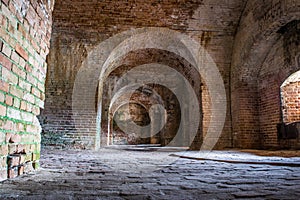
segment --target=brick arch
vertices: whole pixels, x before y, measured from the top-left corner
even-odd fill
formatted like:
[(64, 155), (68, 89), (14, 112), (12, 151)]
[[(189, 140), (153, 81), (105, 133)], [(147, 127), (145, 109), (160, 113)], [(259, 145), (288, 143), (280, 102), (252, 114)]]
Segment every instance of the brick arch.
[[(154, 63), (150, 63), (139, 66), (129, 70), (125, 77), (122, 77), (121, 82), (124, 82), (129, 85), (136, 85), (136, 88), (130, 88), (133, 92), (141, 86), (156, 83), (164, 87), (164, 91), (157, 91), (163, 99), (168, 114), (166, 126), (164, 126), (167, 130), (162, 132), (167, 136), (163, 138), (169, 146), (189, 146), (195, 137), (196, 135), (202, 138), (200, 121), (201, 115), (201, 104), (199, 105), (197, 97), (192, 87), (180, 73), (173, 69), (165, 65)], [(151, 122), (151, 129), (160, 131), (162, 127)], [(169, 77), (172, 77), (172, 80), (165, 80)], [(169, 105), (176, 107), (173, 110)], [(176, 125), (171, 124), (172, 119)], [(160, 107), (154, 105), (155, 109)], [(125, 100), (129, 102), (130, 98)], [(171, 103), (175, 101), (178, 103)], [(133, 124), (132, 129), (135, 128)], [(147, 73), (145, 76), (145, 70)]]
[[(144, 28), (131, 30), (117, 35), (109, 39), (98, 45), (95, 49), (91, 51), (77, 75), (73, 91), (73, 107), (75, 124), (83, 124), (87, 119), (93, 122), (88, 124), (94, 127), (82, 128), (83, 134), (90, 138), (90, 147), (99, 148), (101, 131), (100, 126), (101, 112), (102, 102), (101, 104), (103, 82), (112, 70), (117, 67), (112, 64), (129, 52), (137, 49), (150, 48), (155, 48), (169, 51), (179, 55), (187, 60), (199, 70), (200, 74), (204, 77), (209, 89), (211, 92), (212, 107), (211, 124), (205, 141), (203, 147), (211, 148), (216, 143), (218, 138), (222, 131), (225, 119), (226, 111), (226, 96), (223, 81), (218, 69), (210, 56), (199, 44), (186, 35), (164, 28)], [(98, 112), (91, 116), (91, 111), (95, 112), (94, 107), (94, 98), (96, 90), (99, 79), (99, 97)], [(90, 77), (90, 83), (85, 82), (86, 77)], [(90, 59), (95, 56), (99, 59)], [(81, 104), (84, 100), (85, 104)], [(90, 130), (94, 131), (91, 134)], [(88, 131), (87, 134), (83, 132)]]
[[(107, 145), (113, 144), (112, 143), (112, 124), (114, 116), (117, 110), (122, 106), (128, 103), (128, 99), (130, 99), (129, 103), (134, 103), (139, 104), (146, 109), (149, 114), (153, 114), (155, 113), (150, 113), (149, 111), (152, 105), (156, 105), (158, 104), (163, 106), (165, 104), (164, 103), (160, 95), (156, 92), (154, 88), (147, 87), (150, 91), (151, 89), (152, 95), (146, 99), (143, 96), (142, 92), (137, 91), (134, 86), (126, 86), (122, 88), (121, 88), (110, 102), (110, 104), (108, 112), (108, 131), (106, 141), (107, 139)], [(155, 120), (155, 116), (150, 116), (150, 119)], [(152, 132), (157, 132), (160, 130), (152, 130)], [(164, 113), (160, 113), (160, 116), (164, 116)], [(101, 136), (102, 140), (106, 138), (105, 137)], [(160, 109), (157, 110), (160, 111)], [(165, 123), (160, 123), (163, 124)]]
[[(118, 61), (114, 62), (114, 66), (120, 66), (112, 71), (104, 82), (104, 101), (102, 101), (102, 120), (101, 126), (102, 130), (110, 130), (107, 126), (109, 119), (107, 119), (109, 115), (107, 112), (109, 109), (109, 102), (114, 102), (114, 99), (110, 100), (112, 98), (111, 96), (112, 90), (117, 90), (127, 85), (126, 81), (125, 84), (119, 81), (116, 83), (117, 80), (133, 68), (144, 64), (157, 63), (166, 65), (181, 73), (193, 88), (195, 92), (198, 96), (199, 107), (202, 107), (201, 90), (202, 81), (199, 73), (194, 67), (183, 58), (178, 55), (171, 52), (159, 49), (151, 49), (147, 48), (145, 49), (141, 49), (134, 51), (129, 52), (128, 54)], [(175, 134), (178, 128), (175, 124), (173, 128), (168, 122), (166, 126), (165, 126), (161, 134), (171, 135), (172, 130)], [(107, 137), (106, 133), (107, 132), (103, 131), (101, 137), (102, 145), (106, 145)], [(179, 123), (180, 121), (180, 116), (179, 118), (172, 116), (172, 118)], [(161, 140), (163, 146), (168, 143), (167, 139), (165, 140)], [(172, 97), (173, 95), (169, 94), (167, 95), (160, 91), (161, 95)], [(155, 87), (157, 86), (148, 85), (151, 87)], [(203, 127), (202, 123), (198, 126)], [(180, 110), (175, 112), (179, 114)], [(117, 94), (114, 98), (118, 98)], [(204, 111), (205, 114), (209, 112)], [(206, 117), (209, 117), (208, 113)], [(200, 134), (200, 129), (199, 130), (199, 136)], [(202, 110), (201, 113), (202, 116)]]

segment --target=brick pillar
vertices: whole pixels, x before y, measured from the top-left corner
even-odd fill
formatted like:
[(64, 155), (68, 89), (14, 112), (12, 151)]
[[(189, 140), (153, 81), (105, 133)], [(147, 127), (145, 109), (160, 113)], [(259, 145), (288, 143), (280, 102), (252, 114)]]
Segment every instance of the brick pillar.
[(44, 94), (45, 90), (44, 86), (47, 66), (45, 60), (49, 51), (52, 21), (52, 12), (54, 1), (38, 0), (34, 1), (26, 0), (1, 0), (0, 3), (0, 97), (0, 181), (8, 178), (12, 178), (35, 169), (39, 168), (40, 146), (40, 136), (41, 128), (36, 116), (40, 114), (40, 108), (43, 108), (45, 95)]

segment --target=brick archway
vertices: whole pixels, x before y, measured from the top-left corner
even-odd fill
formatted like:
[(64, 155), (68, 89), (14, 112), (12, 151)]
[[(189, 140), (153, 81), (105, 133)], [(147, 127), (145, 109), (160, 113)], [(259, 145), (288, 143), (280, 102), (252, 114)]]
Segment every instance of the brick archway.
[[(179, 55), (184, 58), (196, 68), (205, 79), (209, 90), (211, 91), (212, 111), (210, 125), (208, 129), (203, 147), (210, 149), (213, 147), (222, 131), (225, 119), (226, 111), (226, 97), (223, 80), (213, 60), (200, 44), (199, 44), (186, 35), (164, 28), (147, 28), (143, 29), (136, 29), (119, 34), (107, 40), (100, 44), (90, 52), (77, 75), (73, 90), (73, 105), (74, 119), (76, 124), (85, 124), (86, 120), (92, 122), (85, 125), (86, 127), (79, 126), (82, 131), (79, 135), (84, 135), (87, 142), (87, 146), (98, 149), (100, 144), (102, 99), (103, 82), (106, 78), (117, 66), (114, 66), (115, 63), (129, 52), (139, 49), (149, 48), (160, 49), (172, 52)], [(97, 88), (98, 80), (99, 80), (98, 103), (98, 111), (95, 111), (94, 104), (94, 98)], [(90, 82), (86, 83), (86, 77), (89, 77)], [(202, 144), (197, 144), (198, 148)], [(97, 60), (91, 59), (97, 57)], [(81, 102), (85, 102), (84, 106)]]

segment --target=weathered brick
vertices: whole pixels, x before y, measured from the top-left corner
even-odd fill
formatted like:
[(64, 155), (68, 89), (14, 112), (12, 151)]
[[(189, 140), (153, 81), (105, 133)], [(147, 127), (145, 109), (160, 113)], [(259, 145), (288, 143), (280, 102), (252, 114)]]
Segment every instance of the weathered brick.
[[(15, 127), (13, 122), (9, 120), (5, 121), (5, 123), (3, 127), (4, 130), (12, 130), (10, 131), (15, 130)], [(11, 135), (11, 133), (7, 133), (7, 142), (8, 142)]]
[(12, 60), (16, 63), (18, 64), (20, 60), (20, 57), (18, 53), (16, 52), (12, 52), (11, 56), (11, 60)]
[(12, 71), (17, 75), (22, 78), (25, 79), (26, 77), (26, 72), (25, 72), (17, 66), (15, 65), (13, 65)]
[(29, 37), (26, 35), (28, 34), (23, 25), (19, 24), (18, 23), (17, 29), (22, 35), (24, 38), (25, 38)]
[(7, 115), (8, 117), (13, 119), (22, 120), (21, 113), (19, 110), (11, 107), (8, 107), (7, 110)]
[(30, 145), (26, 145), (26, 151), (25, 158), (24, 158), (26, 163), (29, 161), (33, 161), (31, 160), (32, 158), (32, 152), (30, 150)]
[[(15, 48), (16, 42), (16, 40), (12, 37), (8, 37), (8, 40), (7, 38), (6, 43), (12, 47), (13, 48)], [(13, 51), (12, 52), (11, 58), (13, 55), (13, 54), (17, 54)]]
[[(31, 144), (30, 147), (30, 152), (35, 152), (37, 149), (36, 145), (34, 144)], [(31, 142), (32, 143), (33, 143), (34, 138), (33, 140), (33, 138), (29, 138)], [(32, 159), (32, 158), (31, 157), (31, 159)]]
[(30, 133), (37, 133), (38, 128), (36, 126), (32, 125), (27, 125), (26, 127), (26, 131)]
[(12, 16), (10, 10), (8, 8), (8, 4), (9, 0), (4, 0), (3, 2), (6, 4), (1, 6), (1, 7), (3, 15), (7, 17), (11, 17)]
[(28, 64), (27, 65), (26, 63), (25, 68), (27, 72), (27, 73), (31, 73), (32, 71), (32, 66)]
[(9, 90), (9, 84), (6, 82), (2, 80), (0, 80), (0, 90), (6, 92), (10, 91)]
[(26, 63), (26, 61), (22, 58), (20, 58), (19, 63), (20, 67), (23, 69), (25, 69)]
[(27, 101), (32, 104), (36, 103), (35, 102), (35, 99), (33, 95), (31, 94), (27, 94), (29, 93), (25, 94), (23, 99)]
[(44, 103), (41, 99), (37, 98), (35, 100), (35, 105), (37, 105), (37, 107), (42, 108), (44, 108)]
[(5, 101), (5, 94), (1, 92), (0, 93), (0, 103), (4, 103)]
[(16, 8), (14, 4), (15, 4), (12, 0), (11, 2), (10, 0), (9, 5), (8, 7), (11, 12), (13, 16), (16, 16), (17, 12)]
[(300, 80), (299, 76), (297, 79), (297, 74), (299, 74), (298, 71), (297, 73), (292, 75), (291, 78), (286, 80), (281, 88), (282, 108), (283, 108), (282, 113), (283, 111), (283, 121), (286, 123), (291, 123), (295, 122), (300, 121), (300, 94)]
[(26, 103), (26, 111), (28, 112), (32, 112), (33, 105), (29, 103)]
[(23, 132), (25, 129), (25, 125), (21, 123), (18, 123), (17, 126), (17, 131), (19, 132)]
[[(29, 156), (29, 160), (27, 154), (21, 154), (20, 157), (20, 164), (24, 164), (26, 162), (31, 161)], [(30, 154), (31, 156), (31, 153)]]
[(4, 3), (7, 7), (10, 0), (2, 0), (3, 4)]
[(14, 107), (18, 109), (20, 108), (20, 103), (21, 105), (20, 99), (16, 98), (14, 98), (13, 103), (13, 107)]
[(8, 145), (6, 144), (1, 144), (0, 147), (0, 156), (6, 156), (8, 153)]
[(10, 92), (9, 90), (10, 94), (11, 94), (19, 98), (23, 98), (24, 92), (23, 94), (23, 90), (20, 89), (15, 86), (10, 86)]
[(31, 89), (31, 93), (37, 97), (39, 98), (40, 96), (40, 92), (37, 88), (33, 87)]
[(5, 106), (1, 104), (0, 105), (0, 116), (6, 116), (6, 106)]
[[(23, 14), (22, 14), (18, 11), (16, 16), (18, 21), (22, 23), (23, 23), (24, 19), (23, 21)], [(18, 22), (18, 24), (19, 24), (19, 23)]]
[[(191, 37), (208, 51), (224, 79), (225, 87), (228, 97), (228, 112), (225, 125), (220, 140), (223, 146), (235, 146), (235, 142), (242, 147), (261, 147), (265, 144), (280, 145), (277, 139), (276, 124), (281, 121), (280, 98), (279, 93), (280, 85), (291, 72), (300, 67), (295, 62), (299, 49), (295, 44), (299, 43), (299, 36), (292, 36), (293, 30), (286, 26), (291, 19), (297, 19), (297, 1), (266, 1), (254, 0), (246, 4), (242, 1), (166, 1), (156, 2), (152, 1), (136, 2), (134, 6), (124, 0), (116, 1), (99, 1), (91, 6), (82, 6), (70, 0), (56, 2), (55, 25), (51, 54), (48, 58), (49, 66), (46, 95), (48, 100), (43, 117), (49, 117), (44, 126), (58, 132), (68, 132), (68, 136), (73, 137), (75, 132), (73, 123), (72, 100), (73, 88), (77, 72), (83, 68), (82, 64), (93, 48), (107, 38), (121, 32), (139, 27), (163, 27), (178, 31)], [(13, 67), (12, 74), (9, 65), (10, 60), (5, 56), (3, 68), (1, 66), (1, 79), (12, 85), (18, 85), (33, 96), (24, 96), (20, 104), (21, 109), (29, 112), (21, 112), (21, 117), (31, 123), (35, 115), (39, 114), (37, 106), (43, 107), (42, 102), (38, 100), (34, 96), (44, 100), (44, 92), (43, 85), (46, 72), (45, 58), (49, 50), (52, 24), (51, 19), (51, 12), (47, 14), (43, 9), (48, 7), (41, 1), (30, 1), (30, 7), (26, 13), (24, 22), (18, 14), (14, 1), (2, 0), (0, 21), (3, 26), (0, 31), (1, 39), (12, 48), (12, 53), (5, 49), (3, 55), (11, 55), (12, 62), (17, 66), (25, 69), (26, 76), (20, 71)], [(181, 60), (180, 56), (171, 57), (171, 53), (162, 52), (155, 49), (161, 55), (154, 55), (150, 53), (149, 63), (156, 62), (165, 62), (175, 68), (185, 68), (181, 72), (188, 77), (192, 77), (193, 73), (188, 66), (179, 61), (173, 65), (171, 60)], [(204, 130), (210, 122), (211, 106), (209, 97), (210, 93), (204, 83), (203, 88), (203, 95), (197, 92), (203, 104), (204, 114)], [(139, 49), (117, 64), (129, 64), (135, 66), (146, 61), (147, 53)], [(83, 136), (92, 136), (86, 142), (94, 141), (95, 126), (94, 119), (84, 120), (80, 125)], [(293, 102), (287, 106), (293, 110), (289, 114), (299, 118), (297, 102)], [(88, 83), (86, 87), (81, 90), (90, 89), (92, 83), (91, 78), (87, 77)], [(18, 95), (17, 91), (8, 91), (4, 90), (9, 97), (12, 93)], [(30, 136), (28, 142), (39, 140)], [(18, 107), (19, 102), (13, 101), (13, 106)], [(99, 8), (100, 12), (95, 13), (95, 8)], [(21, 6), (21, 1), (17, 0), (17, 5)], [(39, 88), (39, 93), (31, 88)], [(163, 47), (164, 41), (157, 41), (153, 42), (160, 42)], [(22, 34), (25, 40), (20, 42)], [(97, 85), (99, 76), (95, 76)], [(286, 141), (297, 145), (295, 141)], [(287, 33), (281, 33), (285, 28)], [(24, 82), (20, 83), (20, 77)], [(101, 116), (107, 117), (106, 113)], [(109, 94), (103, 97), (108, 98)], [(7, 101), (11, 106), (12, 102)], [(144, 12), (150, 10), (154, 12)], [(40, 69), (44, 65), (44, 70)]]
[(28, 113), (28, 112), (23, 111), (19, 113), (21, 114), (21, 119), (26, 122), (33, 122), (34, 115), (32, 113)]
[(19, 87), (23, 88), (21, 89), (28, 91), (26, 92), (30, 92), (31, 88), (31, 84), (30, 84), (27, 82), (21, 79), (19, 81)]
[(35, 114), (37, 117), (40, 113), (40, 109), (39, 106), (33, 106), (32, 110), (33, 114)]
[(6, 33), (5, 30), (7, 26), (7, 18), (5, 16), (1, 15), (0, 16), (0, 25), (4, 28), (0, 29), (0, 32), (4, 39), (5, 37), (6, 36), (8, 35)]
[(5, 156), (0, 156), (0, 169), (7, 168), (7, 157), (5, 153)]
[[(6, 142), (6, 134), (4, 132), (0, 132), (0, 144), (2, 144)], [(2, 128), (2, 123), (4, 122), (0, 122), (0, 128)]]
[(0, 54), (0, 64), (4, 67), (10, 70), (12, 66), (12, 63), (6, 56), (1, 53)]
[(37, 81), (31, 74), (27, 74), (26, 80), (33, 85), (37, 85)]
[[(10, 47), (4, 44), (3, 43), (2, 52), (8, 59), (11, 55), (12, 51)], [(1, 59), (1, 55), (0, 57)]]
[(18, 83), (18, 79), (17, 75), (16, 75), (11, 71), (5, 68), (2, 68), (2, 75), (4, 79), (7, 83), (11, 83), (15, 85), (19, 84)]
[(5, 98), (5, 102), (8, 106), (12, 106), (13, 104), (13, 97), (9, 95), (6, 95)]
[(21, 101), (20, 109), (23, 110), (27, 110), (27, 103), (25, 101)]
[[(17, 25), (13, 23), (16, 23), (16, 20), (14, 18), (11, 18), (8, 22), (8, 28), (7, 28), (9, 32), (15, 35), (15, 29), (14, 25)], [(12, 21), (10, 20), (12, 19)]]
[(27, 61), (29, 57), (28, 58), (28, 54), (18, 43), (16, 46), (16, 52)]

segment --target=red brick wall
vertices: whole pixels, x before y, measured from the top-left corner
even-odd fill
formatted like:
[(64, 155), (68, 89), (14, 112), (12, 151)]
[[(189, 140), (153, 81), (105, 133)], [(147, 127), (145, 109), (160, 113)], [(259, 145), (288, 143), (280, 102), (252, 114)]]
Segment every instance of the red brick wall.
[[(290, 61), (295, 60), (295, 51), (299, 51), (297, 45), (297, 37), (295, 31), (287, 31), (285, 30), (287, 24), (298, 18), (298, 10), (300, 2), (296, 0), (283, 1), (277, 0), (273, 1), (269, 0), (266, 1), (255, 0), (248, 1), (244, 10), (236, 36), (232, 61), (231, 74), (231, 93), (232, 121), (235, 146), (243, 148), (257, 148), (280, 147), (278, 145), (276, 125), (281, 121), (280, 116), (280, 100), (279, 96), (280, 90), (280, 86), (286, 77), (293, 73), (297, 67)], [(292, 38), (290, 34), (295, 34)]]
[(293, 82), (289, 83), (281, 88), (282, 107), (283, 117), (283, 121), (286, 123), (290, 123), (300, 121), (300, 80), (296, 81), (298, 82)]
[[(281, 28), (278, 41), (273, 45), (262, 66), (258, 77), (259, 107), (260, 134), (262, 135), (262, 144), (264, 148), (289, 148), (296, 147), (298, 142), (287, 139), (280, 140), (277, 136), (277, 123), (287, 122), (286, 110), (281, 108), (282, 106), (286, 108), (286, 98), (290, 101), (293, 97), (286, 97), (284, 93), (287, 91), (285, 87), (281, 88), (287, 78), (292, 74), (299, 69), (299, 66), (296, 59), (299, 51), (299, 46), (297, 42), (300, 38), (299, 30), (297, 27), (298, 22), (292, 22)], [(297, 95), (295, 92), (295, 98), (294, 102), (299, 102)], [(283, 98), (283, 101), (280, 99)]]
[(45, 90), (44, 86), (47, 66), (45, 60), (49, 50), (52, 21), (51, 14), (52, 5), (49, 5), (50, 1), (43, 1), (39, 0), (35, 1), (21, 0), (1, 0), (0, 3), (0, 97), (0, 181), (5, 179), (14, 177), (30, 171), (39, 167), (40, 147), (40, 134), (41, 128), (36, 116), (40, 114), (40, 110), (44, 106)]
[(260, 73), (258, 78), (259, 104), (259, 118), (261, 135), (262, 135), (261, 139), (262, 145), (269, 147), (276, 147), (278, 142), (277, 135), (277, 124), (281, 122), (280, 92), (280, 86), (285, 75), (284, 65), (283, 52), (283, 45), (282, 39), (275, 44), (267, 57), (260, 70)]

